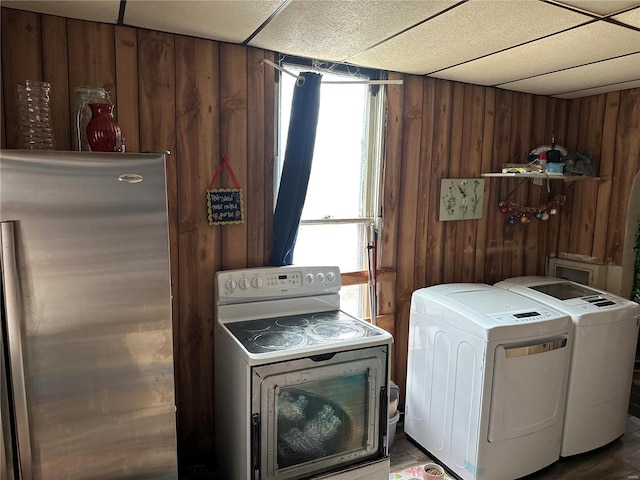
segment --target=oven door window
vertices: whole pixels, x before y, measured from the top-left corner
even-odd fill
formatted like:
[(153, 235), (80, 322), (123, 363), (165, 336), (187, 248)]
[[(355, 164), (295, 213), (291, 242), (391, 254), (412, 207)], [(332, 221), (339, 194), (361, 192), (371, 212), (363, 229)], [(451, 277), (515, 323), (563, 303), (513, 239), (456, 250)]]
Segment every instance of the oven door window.
[(377, 358), (370, 358), (355, 361), (308, 368), (308, 361), (301, 361), (296, 370), (295, 362), (284, 362), (285, 370), (262, 378), (260, 387), (261, 393), (261, 479), (295, 479), (352, 463), (360, 459), (375, 455), (379, 448), (380, 418), (380, 395), (385, 379), (385, 365)]

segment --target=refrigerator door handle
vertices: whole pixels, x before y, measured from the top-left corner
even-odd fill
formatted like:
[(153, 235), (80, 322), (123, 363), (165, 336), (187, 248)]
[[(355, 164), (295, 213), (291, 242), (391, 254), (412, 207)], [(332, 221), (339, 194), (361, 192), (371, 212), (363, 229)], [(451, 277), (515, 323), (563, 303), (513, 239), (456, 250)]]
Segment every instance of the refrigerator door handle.
[(15, 414), (17, 443), (18, 445), (21, 480), (32, 480), (32, 462), (30, 432), (27, 405), (22, 346), (21, 318), (20, 311), (20, 297), (15, 242), (15, 222), (2, 222), (0, 232), (1, 247), (0, 264), (2, 268), (2, 280), (4, 285), (7, 339), (9, 354), (8, 362), (12, 385)]

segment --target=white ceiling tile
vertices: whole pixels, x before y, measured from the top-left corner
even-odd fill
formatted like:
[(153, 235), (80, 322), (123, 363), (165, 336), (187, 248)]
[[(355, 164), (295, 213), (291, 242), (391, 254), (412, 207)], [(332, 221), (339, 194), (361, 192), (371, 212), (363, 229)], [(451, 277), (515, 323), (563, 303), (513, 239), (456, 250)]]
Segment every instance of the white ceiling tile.
[(11, 8), (22, 10), (77, 19), (114, 24), (118, 21), (120, 5), (120, 0), (97, 0), (93, 1), (73, 0), (59, 0), (55, 1), (37, 0), (2, 0), (1, 6)]
[(640, 51), (640, 32), (602, 21), (590, 23), (552, 36), (448, 69), (433, 74), (434, 77), (460, 81), (482, 85), (494, 85), (581, 65)]
[(152, 0), (127, 0), (124, 18), (124, 24), (172, 33), (176, 33), (230, 42), (240, 43), (247, 39), (283, 2), (283, 0), (206, 0), (194, 1), (190, 0), (176, 1)]
[(623, 57), (561, 71), (514, 82), (506, 83), (498, 86), (508, 89), (543, 95), (558, 95), (563, 93), (594, 88), (600, 86), (616, 84), (640, 79), (640, 54), (634, 54)]
[(250, 45), (289, 54), (334, 61), (343, 61), (354, 54), (424, 20), (456, 3), (457, 0), (440, 0), (436, 1), (412, 0), (381, 1), (361, 0), (326, 0), (320, 1), (294, 0), (251, 41)]
[(556, 3), (572, 6), (588, 12), (603, 16), (612, 14), (640, 4), (639, 0), (558, 0)]
[[(628, 87), (640, 79), (640, 59), (636, 56), (621, 56), (640, 51), (640, 0), (469, 0), (463, 3), (456, 0), (126, 0), (0, 0), (1, 6), (65, 17), (113, 24), (117, 23), (121, 4), (125, 5), (124, 24), (137, 27), (234, 43), (242, 43), (257, 32), (251, 46), (314, 59), (345, 62), (367, 67), (442, 78), (481, 85), (498, 85), (512, 90), (571, 98)], [(608, 16), (607, 21), (592, 22), (594, 17)], [(616, 60), (602, 61), (608, 57), (621, 57)]]
[(640, 29), (640, 7), (637, 8), (618, 15), (612, 16), (611, 18), (616, 20), (620, 22)]
[(427, 74), (503, 49), (542, 37), (583, 23), (591, 18), (582, 14), (535, 0), (502, 1), (480, 0), (471, 0), (421, 25), (353, 58), (354, 63), (397, 71), (418, 74)]
[(640, 80), (636, 80), (634, 81), (624, 82), (612, 85), (605, 86), (571, 92), (566, 93), (562, 94), (554, 95), (554, 97), (566, 99), (580, 98), (581, 97), (601, 94), (616, 91), (629, 89), (636, 88), (640, 88)]

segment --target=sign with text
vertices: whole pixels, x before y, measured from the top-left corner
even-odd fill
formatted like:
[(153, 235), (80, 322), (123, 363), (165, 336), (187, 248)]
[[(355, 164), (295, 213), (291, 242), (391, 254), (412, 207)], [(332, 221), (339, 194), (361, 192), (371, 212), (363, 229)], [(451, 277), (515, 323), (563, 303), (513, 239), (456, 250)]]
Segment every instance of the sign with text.
[(207, 208), (209, 225), (216, 225), (239, 224), (244, 223), (244, 209), (242, 188), (226, 188), (224, 189), (207, 189)]

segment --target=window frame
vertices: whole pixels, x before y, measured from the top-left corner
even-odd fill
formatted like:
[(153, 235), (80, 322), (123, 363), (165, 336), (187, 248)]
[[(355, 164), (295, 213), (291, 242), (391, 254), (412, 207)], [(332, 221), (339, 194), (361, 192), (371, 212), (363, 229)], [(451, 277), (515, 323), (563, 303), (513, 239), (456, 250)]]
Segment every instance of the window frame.
[[(363, 156), (361, 160), (364, 166), (365, 187), (361, 197), (363, 215), (355, 218), (335, 218), (301, 219), (300, 226), (322, 225), (359, 224), (364, 228), (364, 245), (360, 245), (363, 255), (364, 270), (348, 271), (341, 272), (343, 279), (343, 286), (366, 285), (370, 279), (368, 273), (372, 267), (367, 256), (367, 247), (380, 237), (381, 227), (382, 178), (384, 149), (385, 109), (385, 90), (380, 84), (369, 85), (368, 99), (363, 127), (365, 126)], [(386, 75), (384, 71), (331, 63), (297, 57), (285, 56), (278, 63), (283, 69), (293, 71), (306, 69), (343, 76), (345, 82), (353, 81), (362, 82), (380, 80), (385, 80)], [(276, 168), (274, 168), (274, 205), (277, 200), (278, 191), (285, 151), (285, 145), (281, 144), (281, 128), (288, 128), (281, 124), (281, 94), (282, 82), (279, 83), (276, 93), (275, 151)], [(370, 317), (370, 302), (369, 293), (365, 288), (361, 308)], [(276, 72), (278, 80), (282, 73)], [(345, 284), (345, 277), (349, 278), (349, 282)], [(363, 280), (354, 282), (355, 277)]]

